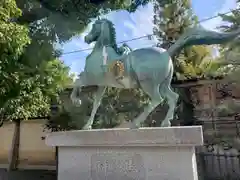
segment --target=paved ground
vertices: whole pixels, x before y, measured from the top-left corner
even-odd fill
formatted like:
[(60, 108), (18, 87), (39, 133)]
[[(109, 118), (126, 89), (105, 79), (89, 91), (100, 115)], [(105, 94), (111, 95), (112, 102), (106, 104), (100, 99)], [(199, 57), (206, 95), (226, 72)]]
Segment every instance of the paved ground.
[(36, 170), (26, 170), (16, 171), (8, 172), (4, 169), (0, 169), (0, 180), (57, 180), (56, 173), (55, 171)]

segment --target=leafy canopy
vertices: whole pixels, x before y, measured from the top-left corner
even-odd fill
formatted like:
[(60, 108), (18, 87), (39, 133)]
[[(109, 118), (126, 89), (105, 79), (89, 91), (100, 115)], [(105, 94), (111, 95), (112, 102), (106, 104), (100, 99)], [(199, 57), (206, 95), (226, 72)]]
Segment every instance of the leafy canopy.
[[(0, 80), (1, 84), (0, 89), (0, 106), (1, 120), (26, 119), (30, 117), (48, 116), (50, 104), (52, 99), (58, 99), (58, 93), (66, 86), (72, 83), (72, 78), (69, 74), (69, 68), (64, 65), (59, 59), (53, 58), (54, 48), (47, 49), (50, 55), (46, 57), (46, 53), (43, 48), (39, 48), (34, 51), (35, 56), (27, 56), (28, 52), (32, 51), (36, 44), (46, 45), (47, 41), (41, 40), (33, 33), (30, 25), (19, 25), (16, 20), (21, 17), (22, 13), (20, 9), (18, 9), (15, 0), (4, 0), (0, 5)], [(39, 63), (33, 63), (34, 65), (30, 64), (35, 61)], [(48, 48), (49, 46), (44, 47)]]
[(0, 86), (0, 108), (4, 107), (7, 101), (12, 98), (16, 96), (19, 92), (18, 90), (19, 86), (19, 82), (24, 73), (20, 72), (25, 68), (19, 59), (27, 45), (30, 43), (30, 39), (28, 35), (28, 31), (27, 27), (18, 24), (12, 21), (14, 18), (18, 18), (21, 14), (20, 8), (18, 9), (14, 0), (6, 0), (1, 2), (0, 7), (0, 81), (1, 79)]

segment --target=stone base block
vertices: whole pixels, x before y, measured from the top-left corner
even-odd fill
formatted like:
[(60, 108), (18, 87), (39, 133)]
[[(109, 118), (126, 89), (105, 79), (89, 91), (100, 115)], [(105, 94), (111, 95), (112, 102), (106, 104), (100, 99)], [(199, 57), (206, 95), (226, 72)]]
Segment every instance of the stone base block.
[(49, 134), (46, 139), (47, 146), (59, 146), (58, 173), (58, 180), (198, 180), (195, 152), (195, 146), (203, 145), (203, 136), (201, 126), (192, 126), (190, 127), (149, 128), (133, 129), (107, 129), (84, 131), (78, 131), (56, 132)]

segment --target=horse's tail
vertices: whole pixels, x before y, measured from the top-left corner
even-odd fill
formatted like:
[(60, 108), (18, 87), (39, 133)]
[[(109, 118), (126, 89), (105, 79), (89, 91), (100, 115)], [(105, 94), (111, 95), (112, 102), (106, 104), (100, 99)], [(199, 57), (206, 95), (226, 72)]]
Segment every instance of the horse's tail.
[(207, 30), (201, 27), (196, 27), (188, 30), (167, 50), (170, 56), (172, 57), (177, 53), (179, 52), (184, 48), (188, 46), (195, 45), (207, 45), (218, 44), (222, 44), (234, 39), (234, 38), (240, 34), (240, 29), (237, 30), (232, 32), (226, 33), (222, 33), (214, 31)]

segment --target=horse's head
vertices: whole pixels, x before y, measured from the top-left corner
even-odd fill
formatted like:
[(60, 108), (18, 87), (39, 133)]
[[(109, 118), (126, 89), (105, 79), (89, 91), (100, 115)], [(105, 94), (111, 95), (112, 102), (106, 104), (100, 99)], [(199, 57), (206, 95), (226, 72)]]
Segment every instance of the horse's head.
[(111, 35), (112, 36), (113, 34), (113, 40), (115, 40), (115, 30), (113, 26), (112, 22), (106, 19), (97, 19), (92, 26), (92, 28), (90, 32), (85, 36), (85, 42), (89, 44), (96, 41), (101, 38), (105, 41), (107, 40), (111, 41), (112, 39)]

